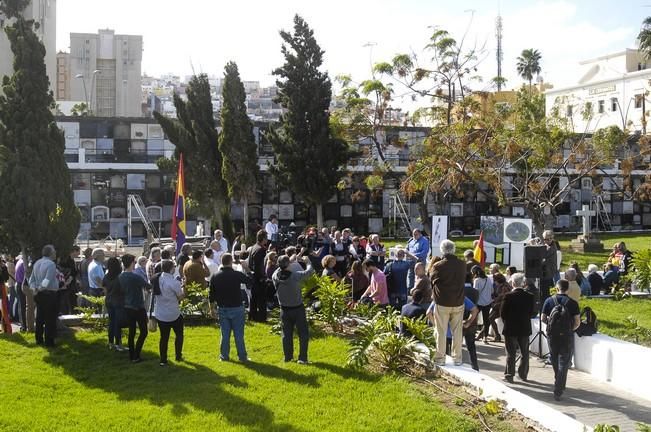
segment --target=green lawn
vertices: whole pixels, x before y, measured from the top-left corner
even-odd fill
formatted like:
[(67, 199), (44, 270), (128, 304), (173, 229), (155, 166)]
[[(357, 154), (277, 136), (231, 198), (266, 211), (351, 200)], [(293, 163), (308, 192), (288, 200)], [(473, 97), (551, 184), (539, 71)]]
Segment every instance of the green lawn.
[[(606, 261), (614, 243), (624, 241), (630, 251), (634, 251), (651, 248), (651, 234), (634, 234), (610, 233), (608, 234), (598, 234), (597, 237), (602, 240), (605, 250), (600, 253), (579, 253), (571, 252), (570, 247), (570, 242), (576, 236), (566, 236), (558, 235), (557, 238), (561, 245), (563, 256), (562, 269), (565, 269), (571, 262), (576, 261), (579, 265), (581, 269), (587, 271), (588, 264), (595, 264), (601, 267)], [(472, 248), (472, 244), (475, 238), (464, 237), (451, 239), (456, 243), (458, 256), (462, 257), (465, 250)], [(387, 248), (398, 244), (405, 246), (408, 239), (395, 240), (385, 239), (384, 243)]]
[[(595, 311), (599, 324), (599, 332), (621, 339), (633, 340), (630, 335), (630, 331), (626, 326), (625, 321), (628, 316), (632, 317), (638, 320), (638, 325), (643, 328), (647, 329), (651, 329), (651, 299), (631, 299), (633, 298), (620, 301), (615, 301), (611, 299), (581, 299), (581, 307), (589, 306)], [(642, 337), (638, 342), (651, 347), (651, 339), (647, 337)]]
[[(49, 350), (34, 345), (31, 338), (26, 341), (22, 335), (0, 336), (0, 400), (4, 401), (0, 424), (0, 430), (161, 431), (374, 431), (467, 431), (482, 430), (479, 423), (456, 408), (453, 402), (443, 403), (431, 391), (393, 376), (354, 372), (343, 367), (348, 346), (345, 340), (331, 336), (315, 338), (310, 345), (311, 366), (282, 363), (280, 336), (270, 334), (268, 325), (254, 324), (247, 327), (247, 347), (254, 362), (248, 365), (237, 362), (223, 363), (218, 361), (218, 330), (215, 326), (187, 327), (184, 354), (188, 362), (161, 368), (157, 360), (158, 332), (150, 336), (145, 343), (144, 362), (134, 365), (128, 363), (127, 354), (108, 351), (103, 334), (80, 331), (62, 338), (59, 347)], [(511, 430), (509, 425), (495, 420), (494, 430)]]

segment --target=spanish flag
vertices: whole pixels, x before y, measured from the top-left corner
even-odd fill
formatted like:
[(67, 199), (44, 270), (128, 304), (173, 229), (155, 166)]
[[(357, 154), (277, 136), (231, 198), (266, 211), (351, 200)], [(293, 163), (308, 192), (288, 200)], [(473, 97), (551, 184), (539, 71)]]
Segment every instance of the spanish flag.
[(178, 173), (173, 216), (172, 222), (171, 235), (172, 239), (176, 241), (176, 253), (179, 253), (182, 246), (185, 242), (186, 236), (186, 210), (184, 192), (184, 182), (183, 159), (183, 155), (180, 154)]
[(482, 232), (481, 230), (479, 239), (477, 244), (475, 248), (474, 249), (474, 259), (478, 262), (479, 262), (482, 269), (485, 267), (486, 258), (486, 254), (484, 248), (483, 230)]

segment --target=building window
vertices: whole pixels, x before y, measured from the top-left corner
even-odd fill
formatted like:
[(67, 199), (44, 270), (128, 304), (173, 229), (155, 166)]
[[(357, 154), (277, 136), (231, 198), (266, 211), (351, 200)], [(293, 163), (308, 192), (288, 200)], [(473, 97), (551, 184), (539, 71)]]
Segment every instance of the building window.
[(635, 108), (637, 109), (641, 109), (643, 105), (644, 94), (638, 94), (636, 95), (635, 96)]
[(598, 113), (604, 113), (605, 109), (605, 101), (603, 100), (599, 100), (598, 103)]
[(617, 98), (611, 98), (611, 111), (613, 112), (617, 111), (618, 106), (618, 102)]
[(566, 111), (566, 115), (569, 119), (570, 118), (573, 116), (573, 105), (567, 105)]

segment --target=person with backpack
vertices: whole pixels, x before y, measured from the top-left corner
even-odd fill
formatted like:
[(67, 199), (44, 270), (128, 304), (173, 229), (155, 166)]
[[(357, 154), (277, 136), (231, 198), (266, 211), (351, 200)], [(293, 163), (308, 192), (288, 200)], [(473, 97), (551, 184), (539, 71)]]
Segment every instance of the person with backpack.
[(554, 392), (554, 400), (559, 401), (566, 387), (567, 375), (571, 362), (574, 350), (574, 331), (580, 326), (580, 311), (578, 303), (568, 296), (569, 284), (567, 280), (561, 279), (557, 283), (558, 294), (546, 299), (543, 305), (541, 319), (545, 323), (550, 355), (550, 361), (553, 367), (555, 375)]

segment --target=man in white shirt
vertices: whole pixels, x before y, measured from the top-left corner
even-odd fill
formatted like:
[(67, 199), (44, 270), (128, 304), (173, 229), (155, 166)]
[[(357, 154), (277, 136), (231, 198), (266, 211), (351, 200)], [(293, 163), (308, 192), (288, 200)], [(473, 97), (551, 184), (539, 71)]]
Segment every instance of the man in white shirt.
[(219, 266), (221, 262), (221, 258), (223, 254), (227, 252), (227, 250), (222, 249), (221, 244), (218, 240), (213, 240), (210, 245), (210, 249), (211, 249), (213, 253), (212, 260)]
[(93, 260), (88, 267), (88, 275), (90, 294), (95, 297), (99, 297), (104, 294), (102, 286), (104, 275), (103, 263), (105, 258), (104, 250), (98, 248), (93, 250), (92, 255)]
[(56, 258), (56, 251), (52, 245), (45, 245), (42, 250), (42, 257), (34, 263), (33, 269), (29, 282), (29, 286), (35, 295), (36, 311), (36, 317), (35, 338), (37, 344), (51, 347), (55, 347), (55, 342), (57, 322), (59, 281), (57, 277), (57, 271), (55, 262)]
[[(221, 247), (221, 249), (222, 253), (226, 253), (229, 249), (228, 248), (228, 243), (227, 239), (223, 236), (223, 232), (218, 229), (214, 231), (214, 240), (218, 241)], [(222, 261), (215, 259), (216, 262), (219, 263)]]
[(265, 230), (267, 233), (267, 237), (271, 243), (276, 243), (278, 239), (279, 228), (278, 225), (278, 220), (276, 216), (272, 214), (269, 219), (265, 226)]
[(209, 248), (205, 250), (204, 255), (204, 261), (210, 272), (210, 275), (207, 279), (209, 280), (210, 276), (211, 276), (215, 274), (219, 271), (219, 265), (214, 259), (214, 251), (210, 248)]

